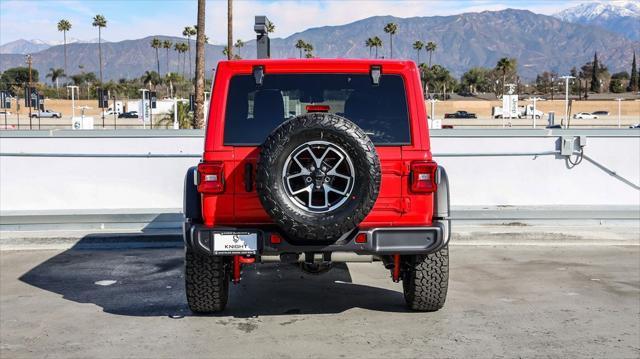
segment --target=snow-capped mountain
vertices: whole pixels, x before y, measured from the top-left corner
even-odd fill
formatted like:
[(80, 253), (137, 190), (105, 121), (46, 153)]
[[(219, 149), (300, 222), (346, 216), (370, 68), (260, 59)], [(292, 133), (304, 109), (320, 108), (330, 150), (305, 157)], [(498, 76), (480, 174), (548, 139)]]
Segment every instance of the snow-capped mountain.
[(581, 4), (564, 10), (554, 15), (555, 16), (565, 21), (586, 25), (594, 25), (602, 27), (610, 31), (619, 33), (633, 40), (640, 40), (640, 1), (634, 0), (618, 0), (614, 1), (600, 1)]
[[(23, 39), (12, 41), (0, 46), (0, 54), (33, 54), (47, 49), (53, 46), (62, 45), (64, 40), (46, 41), (36, 39), (27, 40)], [(98, 38), (85, 40), (69, 37), (67, 40), (67, 44), (80, 43), (98, 43)], [(102, 39), (103, 44), (109, 42), (108, 40)]]

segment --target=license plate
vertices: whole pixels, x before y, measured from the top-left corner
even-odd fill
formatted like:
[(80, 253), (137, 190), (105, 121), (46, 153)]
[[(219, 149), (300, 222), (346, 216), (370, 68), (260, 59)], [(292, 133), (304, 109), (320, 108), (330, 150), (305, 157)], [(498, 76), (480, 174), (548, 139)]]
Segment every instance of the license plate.
[(213, 234), (214, 244), (214, 254), (244, 254), (251, 253), (253, 254), (257, 252), (257, 233), (243, 232), (217, 232)]

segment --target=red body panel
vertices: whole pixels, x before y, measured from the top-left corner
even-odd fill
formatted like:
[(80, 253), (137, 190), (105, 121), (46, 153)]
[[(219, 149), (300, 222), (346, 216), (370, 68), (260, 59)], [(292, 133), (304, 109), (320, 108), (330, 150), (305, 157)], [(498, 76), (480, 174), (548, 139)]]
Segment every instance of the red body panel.
[(205, 224), (211, 226), (253, 226), (273, 223), (261, 205), (255, 189), (255, 184), (251, 184), (249, 192), (245, 180), (245, 169), (250, 168), (255, 171), (259, 151), (257, 147), (245, 146), (224, 146), (223, 140), (225, 112), (229, 82), (232, 76), (239, 74), (251, 74), (254, 66), (263, 65), (266, 74), (283, 73), (369, 73), (371, 65), (382, 65), (382, 74), (394, 74), (402, 76), (404, 81), (410, 121), (411, 144), (404, 146), (380, 146), (376, 148), (381, 162), (382, 178), (379, 196), (373, 209), (361, 225), (362, 228), (373, 227), (406, 226), (426, 226), (431, 224), (433, 213), (433, 194), (418, 194), (410, 192), (409, 175), (411, 162), (431, 160), (431, 156), (425, 104), (418, 69), (412, 61), (382, 60), (308, 59), (268, 60), (253, 60), (223, 61), (218, 64), (207, 123), (203, 158), (204, 162), (219, 161), (224, 162), (225, 191), (220, 194), (203, 194), (202, 209)]

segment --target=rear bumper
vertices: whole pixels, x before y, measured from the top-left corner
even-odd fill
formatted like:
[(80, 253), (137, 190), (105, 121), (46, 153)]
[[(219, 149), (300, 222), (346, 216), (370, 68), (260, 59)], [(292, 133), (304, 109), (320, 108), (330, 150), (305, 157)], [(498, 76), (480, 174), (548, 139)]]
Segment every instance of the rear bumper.
[[(319, 253), (350, 252), (362, 255), (392, 255), (397, 254), (404, 255), (427, 254), (435, 252), (447, 245), (450, 237), (450, 220), (434, 221), (431, 226), (419, 227), (399, 227), (363, 228), (346, 234), (333, 244), (300, 244), (291, 242), (275, 227), (256, 228), (208, 227), (200, 224), (184, 223), (184, 235), (185, 245), (189, 248), (204, 254), (213, 255), (214, 241), (214, 233), (236, 231), (257, 233), (257, 239), (258, 249), (256, 255), (263, 256), (270, 256), (288, 253)], [(363, 243), (356, 243), (356, 236), (361, 233), (366, 234), (367, 241)], [(275, 233), (281, 236), (280, 243), (271, 243), (271, 236)]]

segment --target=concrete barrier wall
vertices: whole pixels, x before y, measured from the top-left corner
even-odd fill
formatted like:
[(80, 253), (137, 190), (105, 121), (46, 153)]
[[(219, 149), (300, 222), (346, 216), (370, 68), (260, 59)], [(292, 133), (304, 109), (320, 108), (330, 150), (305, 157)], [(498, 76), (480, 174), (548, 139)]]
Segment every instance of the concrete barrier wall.
[[(182, 207), (182, 179), (187, 168), (198, 163), (202, 148), (201, 131), (149, 131), (132, 130), (128, 131), (81, 131), (0, 132), (0, 210), (5, 214), (20, 211), (55, 213), (118, 211), (124, 209), (146, 209), (160, 212)], [(444, 166), (450, 175), (452, 206), (556, 206), (560, 205), (605, 206), (617, 205), (636, 206), (640, 205), (640, 130), (512, 130), (441, 130), (432, 132), (432, 148), (436, 160)], [(557, 138), (564, 136), (588, 136), (582, 162), (573, 168), (565, 159), (554, 154)]]

